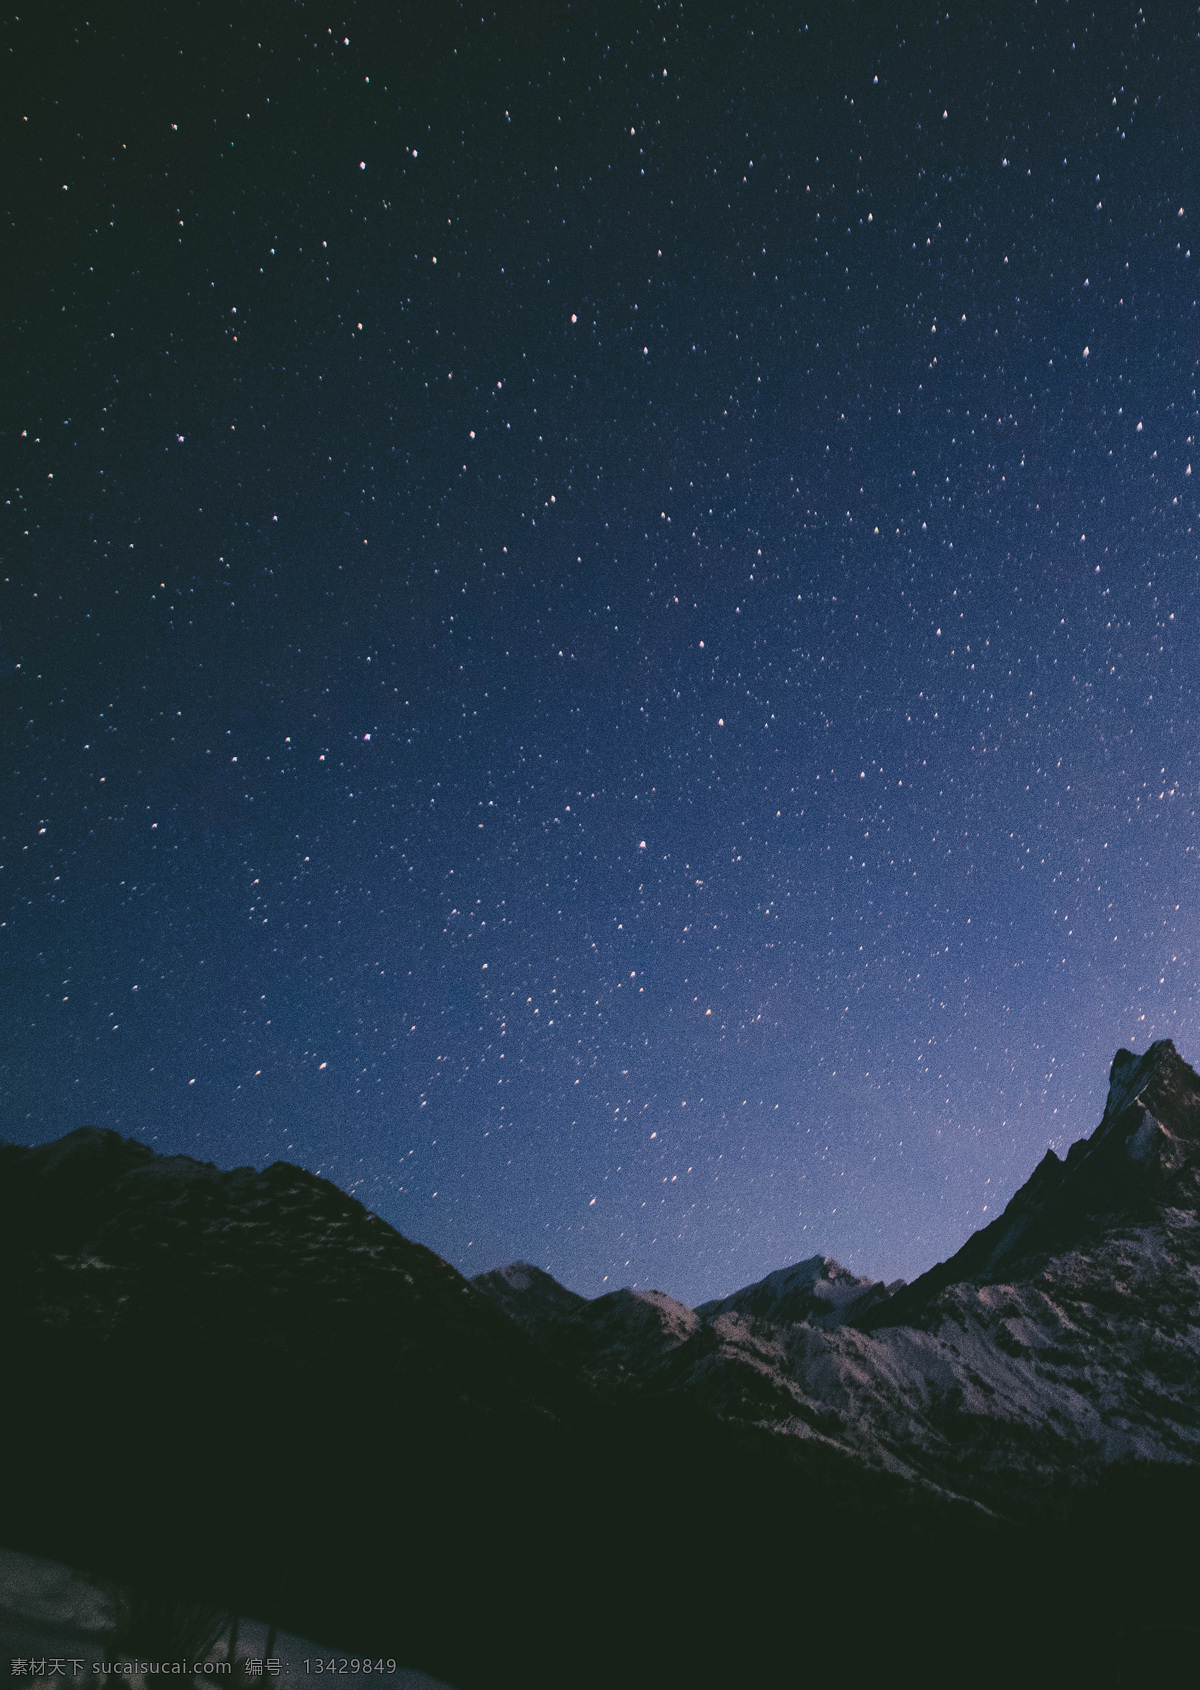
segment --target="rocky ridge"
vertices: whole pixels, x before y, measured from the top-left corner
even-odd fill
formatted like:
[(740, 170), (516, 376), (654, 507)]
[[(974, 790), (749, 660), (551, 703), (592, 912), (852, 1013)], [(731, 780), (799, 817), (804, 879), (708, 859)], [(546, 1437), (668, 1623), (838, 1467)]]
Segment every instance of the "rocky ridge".
[(1107, 1103), (1099, 1127), (1061, 1160), (1051, 1150), (994, 1223), (976, 1233), (957, 1254), (907, 1286), (859, 1279), (828, 1258), (816, 1256), (697, 1309), (693, 1328), (676, 1312), (656, 1343), (634, 1342), (633, 1331), (646, 1329), (646, 1305), (662, 1293), (642, 1293), (639, 1305), (607, 1298), (539, 1324), (536, 1336), (549, 1353), (577, 1362), (580, 1329), (589, 1330), (588, 1372), (622, 1390), (686, 1395), (723, 1418), (798, 1439), (823, 1441), (866, 1464), (1002, 1513), (1036, 1511), (1056, 1487), (1084, 1484), (1120, 1461), (1195, 1463), (1200, 1455), (1200, 1079), (1166, 1039), (1140, 1057), (1120, 1050), (1112, 1065)]
[(481, 1406), (545, 1395), (547, 1379), (522, 1339), (489, 1299), (431, 1251), (406, 1239), (333, 1184), (285, 1162), (226, 1171), (184, 1156), (165, 1157), (108, 1129), (82, 1128), (42, 1147), (0, 1146), (0, 1263), (8, 1307), (30, 1328), (52, 1324), (63, 1344), (136, 1346), (153, 1333), (160, 1344), (238, 1353), (250, 1348), (267, 1367), (273, 1354), (289, 1356), (300, 1339), (313, 1355), (371, 1344), (376, 1375), (402, 1388), (415, 1376), (427, 1398), (445, 1393)]
[[(1046, 1578), (1077, 1568), (1075, 1601), (1097, 1639), (1097, 1671), (1126, 1647), (1107, 1619), (1130, 1585), (1127, 1543), (1153, 1541), (1200, 1493), (1200, 1078), (1165, 1040), (1140, 1057), (1119, 1051), (1101, 1124), (1062, 1159), (1050, 1153), (996, 1221), (910, 1286), (866, 1280), (817, 1255), (693, 1311), (660, 1291), (618, 1290), (589, 1302), (526, 1262), (469, 1281), (326, 1181), (286, 1164), (227, 1172), (88, 1128), (36, 1149), (0, 1145), (0, 1342), (20, 1366), (4, 1402), (4, 1447), (19, 1450), (0, 1500), (0, 1542), (134, 1580), (162, 1576), (310, 1634), (355, 1638), (469, 1689), (557, 1687), (568, 1654), (579, 1683), (732, 1683), (751, 1659), (763, 1682), (786, 1682), (798, 1643), (777, 1615), (817, 1580), (829, 1638), (865, 1635), (859, 1580), (842, 1577), (867, 1546), (891, 1568), (868, 1602), (884, 1661), (913, 1607), (971, 1573), (943, 1612), (969, 1611), (978, 1568), (1047, 1557)], [(616, 1602), (588, 1659), (578, 1657), (577, 1592), (601, 1588), (636, 1547), (680, 1611), (710, 1584), (762, 1619), (753, 1631), (663, 1628)], [(1140, 1604), (1191, 1588), (1191, 1561), (1147, 1562)], [(1112, 1476), (1133, 1475), (1130, 1506), (1113, 1507)], [(1048, 1613), (1036, 1634), (1052, 1650), (1058, 1621)]]
[(858, 1319), (869, 1309), (887, 1301), (903, 1288), (904, 1281), (898, 1280), (889, 1285), (854, 1275), (831, 1258), (817, 1255), (767, 1275), (764, 1279), (722, 1298), (700, 1305), (696, 1312), (707, 1321), (728, 1313), (751, 1316), (778, 1324), (808, 1323), (830, 1328)]

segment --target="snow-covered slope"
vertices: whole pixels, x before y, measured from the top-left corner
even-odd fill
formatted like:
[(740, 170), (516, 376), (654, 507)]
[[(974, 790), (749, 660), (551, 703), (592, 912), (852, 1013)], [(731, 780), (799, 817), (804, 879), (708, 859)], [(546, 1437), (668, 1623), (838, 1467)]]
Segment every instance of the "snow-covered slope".
[[(1200, 1459), (1200, 1079), (1167, 1040), (1138, 1058), (1120, 1051), (1112, 1064), (1109, 1096), (1100, 1126), (1061, 1160), (1050, 1152), (999, 1218), (950, 1259), (895, 1294), (850, 1306), (836, 1327), (820, 1312), (793, 1319), (787, 1302), (770, 1294), (787, 1276), (779, 1274), (702, 1311), (715, 1341), (675, 1383), (723, 1412), (802, 1437), (824, 1436), (873, 1464), (931, 1482), (1004, 1511), (1031, 1505), (1056, 1481), (1078, 1481), (1123, 1458), (1194, 1462)], [(814, 1263), (792, 1270), (802, 1284)]]
[(780, 1269), (726, 1297), (700, 1305), (696, 1312), (706, 1320), (728, 1312), (749, 1315), (779, 1323), (807, 1322), (829, 1326), (839, 1325), (894, 1295), (905, 1283), (900, 1279), (887, 1286), (881, 1282), (855, 1276), (831, 1258), (816, 1255), (797, 1264)]
[(874, 1308), (862, 1323), (875, 1326), (913, 1319), (945, 1285), (967, 1280), (979, 1284), (1011, 1278), (1019, 1269), (1027, 1272), (1056, 1253), (1100, 1242), (1115, 1223), (1134, 1219), (1155, 1220), (1174, 1209), (1195, 1215), (1200, 1197), (1200, 1079), (1168, 1039), (1154, 1044), (1140, 1059), (1122, 1048), (1110, 1068), (1110, 1086), (1102, 1121), (1089, 1138), (1075, 1142), (1064, 1161), (1051, 1150), (997, 1219), (974, 1235), (953, 1257), (921, 1276), (886, 1308)]
[(1119, 1461), (1200, 1462), (1200, 1078), (1166, 1040), (1139, 1057), (1118, 1051), (1102, 1122), (1062, 1160), (1050, 1152), (997, 1220), (911, 1286), (860, 1279), (818, 1255), (699, 1308), (689, 1321), (671, 1299), (628, 1292), (607, 1296), (541, 1328), (541, 1341), (562, 1360), (617, 1389), (685, 1396), (726, 1419), (833, 1446), (865, 1463), (1008, 1514), (1038, 1508), (1055, 1488), (1085, 1482)]
[(778, 1324), (737, 1314), (719, 1314), (710, 1324), (716, 1343), (678, 1384), (730, 1417), (748, 1419), (794, 1435), (826, 1437), (870, 1463), (974, 1498), (1001, 1511), (1033, 1505), (1041, 1491), (1063, 1477), (1083, 1478), (1124, 1457), (1161, 1461), (1200, 1460), (1200, 1239), (1195, 1217), (1176, 1214), (1157, 1224), (1118, 1228), (1099, 1246), (1052, 1256), (1032, 1276), (982, 1285), (961, 1282), (945, 1286), (927, 1305), (920, 1325), (891, 1325), (868, 1332), (845, 1324), (831, 1331), (808, 1323)]

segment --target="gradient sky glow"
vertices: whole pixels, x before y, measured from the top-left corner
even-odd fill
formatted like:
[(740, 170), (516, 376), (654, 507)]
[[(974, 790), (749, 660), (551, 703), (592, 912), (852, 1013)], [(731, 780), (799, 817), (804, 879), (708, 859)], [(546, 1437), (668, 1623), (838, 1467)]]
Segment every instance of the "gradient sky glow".
[(631, 1282), (699, 1302), (820, 1249), (863, 1274), (913, 1277), (994, 1216), (1039, 1160), (1097, 1124), (1113, 1051), (1164, 1036), (1200, 1058), (1197, 384), (1197, 15), (1182, 8), (1047, 6), (795, 9), (546, 4), (494, 8), (142, 7), (117, 22), (54, 6), (3, 24), (8, 244), (2, 414), (0, 965), (9, 1016), (0, 1067), (4, 1138), (38, 1143), (87, 1122), (225, 1165), (287, 1158), (326, 1175), (468, 1273), (524, 1256), (589, 1296)]

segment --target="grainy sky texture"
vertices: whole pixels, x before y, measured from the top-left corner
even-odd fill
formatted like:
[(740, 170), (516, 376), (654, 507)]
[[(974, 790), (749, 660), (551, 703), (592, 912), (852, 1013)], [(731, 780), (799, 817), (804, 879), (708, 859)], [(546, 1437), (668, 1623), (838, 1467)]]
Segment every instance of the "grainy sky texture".
[(700, 1301), (818, 1250), (875, 1276), (916, 1275), (995, 1214), (1051, 1144), (1061, 1151), (1099, 1119), (1112, 1052), (1166, 1035), (1198, 1057), (1197, 379), (1197, 12), (1189, 6), (1082, 5), (749, 7), (554, 4), (335, 8), (309, 4), (32, 7), (0, 29), (6, 141), (2, 450), (0, 967), (8, 1009), (0, 1069), (5, 1137), (35, 1143), (87, 1122), (225, 1165), (288, 1158), (325, 1174), (469, 1273), (525, 1256), (589, 1295), (629, 1282)]

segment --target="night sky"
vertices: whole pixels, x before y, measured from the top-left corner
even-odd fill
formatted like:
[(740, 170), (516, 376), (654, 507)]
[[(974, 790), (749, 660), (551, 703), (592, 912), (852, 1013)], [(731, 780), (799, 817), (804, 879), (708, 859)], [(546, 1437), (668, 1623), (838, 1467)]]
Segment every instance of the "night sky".
[(915, 1276), (993, 1217), (1051, 1144), (1060, 1152), (1099, 1120), (1113, 1051), (1167, 1036), (1200, 1057), (1197, 387), (1198, 16), (1184, 5), (762, 6), (204, 4), (37, 8), (0, 26), (4, 90), (0, 874), (1, 1134), (31, 1144), (90, 1123), (226, 1166), (289, 1159), (326, 1176), (470, 1274), (523, 1256), (590, 1296), (632, 1282), (698, 1302), (819, 1250), (875, 1277)]

